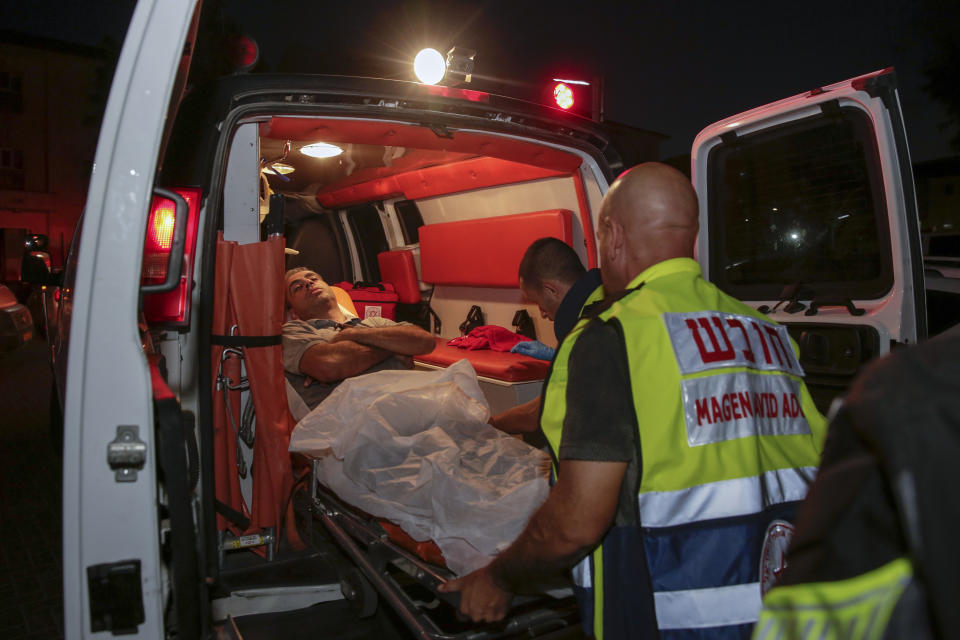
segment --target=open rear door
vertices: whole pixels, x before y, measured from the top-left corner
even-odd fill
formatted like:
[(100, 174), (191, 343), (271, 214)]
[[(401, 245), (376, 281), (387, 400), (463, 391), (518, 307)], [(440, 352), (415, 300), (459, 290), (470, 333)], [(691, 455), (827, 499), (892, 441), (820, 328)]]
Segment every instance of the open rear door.
[(801, 350), (801, 361), (817, 405), (824, 411), (866, 361), (888, 352), (892, 345), (913, 343), (926, 337), (926, 316), (919, 226), (910, 159), (893, 70), (887, 69), (808, 92), (725, 119), (702, 130), (692, 148), (693, 183), (700, 198), (700, 230), (697, 255), (706, 277), (730, 294), (762, 310), (768, 310), (771, 318), (788, 325)]
[[(201, 638), (202, 581), (198, 578), (192, 504), (174, 497), (189, 493), (179, 401), (166, 386), (155, 363), (150, 364), (138, 325), (144, 240), (159, 154), (170, 127), (172, 109), (181, 94), (197, 27), (198, 0), (138, 0), (117, 65), (104, 114), (82, 224), (78, 231), (75, 270), (64, 286), (73, 293), (66, 315), (70, 324), (64, 416), (63, 481), (63, 573), (64, 625), (67, 638), (125, 636), (142, 638), (176, 637)], [(173, 264), (182, 257), (187, 201), (172, 193), (179, 201), (173, 233)]]

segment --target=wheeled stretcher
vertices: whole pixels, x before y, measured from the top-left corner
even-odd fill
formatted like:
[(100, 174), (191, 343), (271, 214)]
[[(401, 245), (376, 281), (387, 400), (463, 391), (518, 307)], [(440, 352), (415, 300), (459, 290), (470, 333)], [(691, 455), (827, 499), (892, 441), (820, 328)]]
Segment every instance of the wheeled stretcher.
[[(427, 561), (396, 541), (377, 519), (343, 502), (317, 480), (320, 460), (313, 460), (309, 480), (310, 489), (306, 507), (311, 520), (310, 531), (319, 530), (329, 535), (355, 566), (343, 579), (344, 595), (355, 602), (361, 615), (373, 615), (379, 601), (388, 604), (417, 638), (433, 640), (490, 640), (515, 637), (552, 639), (581, 637), (576, 604), (571, 592), (561, 596), (516, 597), (510, 615), (501, 623), (477, 626), (457, 617), (459, 594), (440, 594), (436, 587), (455, 576), (444, 566)], [(433, 560), (439, 555), (425, 554)]]

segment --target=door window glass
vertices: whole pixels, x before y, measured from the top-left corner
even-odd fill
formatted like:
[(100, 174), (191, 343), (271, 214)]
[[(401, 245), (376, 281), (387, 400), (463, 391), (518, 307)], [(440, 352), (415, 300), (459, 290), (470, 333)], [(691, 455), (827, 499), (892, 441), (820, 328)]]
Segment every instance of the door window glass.
[(776, 299), (786, 285), (801, 283), (808, 297), (830, 293), (861, 299), (881, 298), (893, 286), (888, 223), (877, 149), (870, 121), (858, 108), (837, 108), (825, 113), (773, 129), (728, 140), (714, 149), (709, 158), (710, 276), (722, 289), (742, 299)]
[(348, 209), (347, 215), (356, 244), (363, 273), (363, 279), (368, 281), (379, 282), (381, 278), (377, 255), (381, 252), (390, 250), (378, 209), (371, 203)]
[(419, 229), (424, 223), (421, 215), (415, 201), (409, 200), (397, 201), (394, 206), (400, 220), (404, 237), (407, 244), (414, 244), (419, 242)]

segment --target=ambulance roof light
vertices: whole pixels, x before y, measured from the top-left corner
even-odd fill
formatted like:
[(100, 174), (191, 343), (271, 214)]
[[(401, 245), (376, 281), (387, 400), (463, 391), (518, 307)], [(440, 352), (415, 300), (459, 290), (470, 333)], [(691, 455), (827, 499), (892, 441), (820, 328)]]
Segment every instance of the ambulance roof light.
[(432, 48), (427, 48), (420, 50), (414, 59), (413, 65), (415, 74), (421, 83), (430, 85), (434, 85), (440, 82), (443, 78), (446, 72), (446, 62), (443, 55), (437, 50)]
[(573, 92), (568, 85), (563, 82), (559, 82), (554, 86), (553, 95), (556, 105), (562, 109), (569, 110), (574, 104), (574, 96)]

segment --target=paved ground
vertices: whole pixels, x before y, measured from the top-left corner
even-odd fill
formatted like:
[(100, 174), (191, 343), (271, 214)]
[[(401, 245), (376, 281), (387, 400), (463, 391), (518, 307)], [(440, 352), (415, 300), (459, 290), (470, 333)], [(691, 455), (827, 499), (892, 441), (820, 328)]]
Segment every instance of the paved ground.
[(63, 637), (61, 561), (60, 462), (51, 445), (48, 432), (48, 411), (50, 375), (45, 341), (35, 340), (18, 350), (0, 355), (0, 638), (7, 640), (49, 640)]

